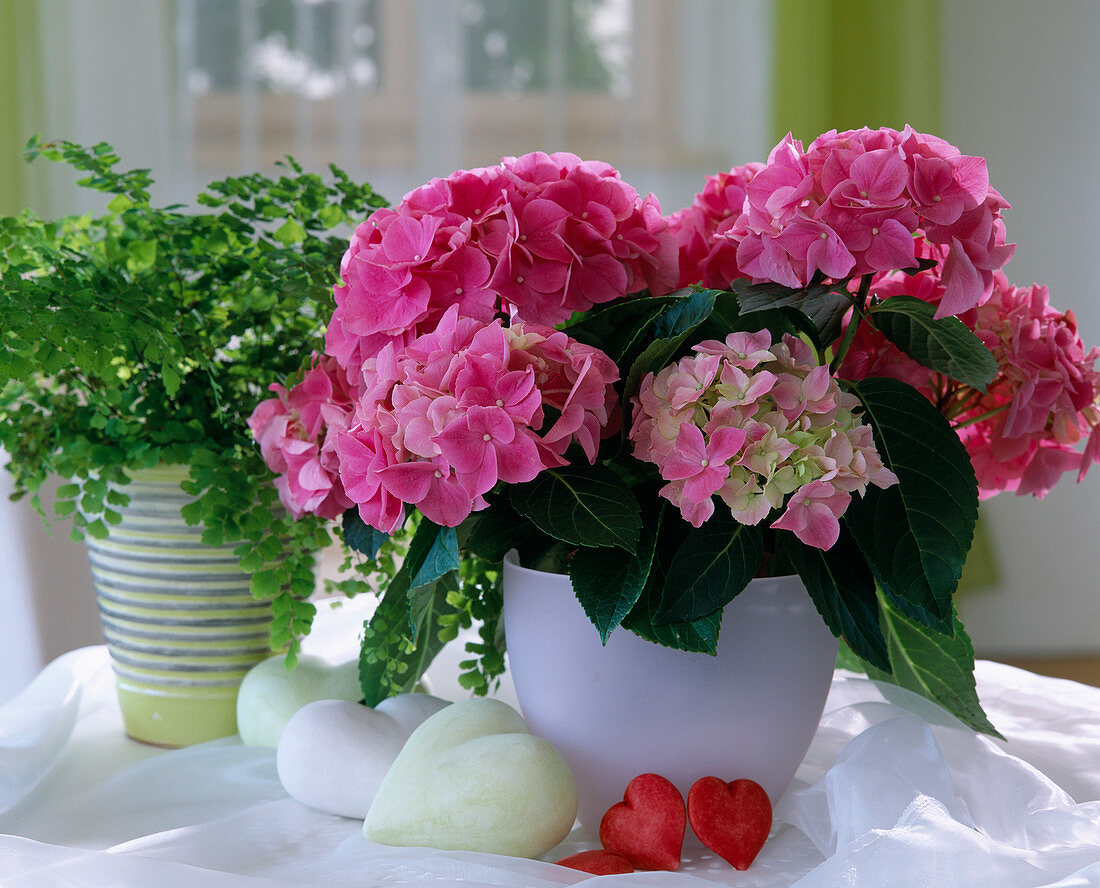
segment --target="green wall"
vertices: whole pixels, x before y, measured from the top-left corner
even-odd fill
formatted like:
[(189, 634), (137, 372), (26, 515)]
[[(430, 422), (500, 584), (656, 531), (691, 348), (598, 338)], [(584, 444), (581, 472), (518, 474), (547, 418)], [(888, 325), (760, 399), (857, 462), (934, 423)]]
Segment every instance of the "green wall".
[(23, 146), (31, 135), (35, 118), (33, 105), (37, 100), (37, 83), (31, 73), (37, 69), (37, 42), (38, 12), (34, 0), (0, 0), (0, 214), (14, 214), (23, 209), (28, 199), (29, 183), (24, 162), (21, 155)]
[(774, 93), (773, 129), (776, 141), (790, 131), (807, 145), (816, 135), (830, 130), (888, 126), (899, 129), (907, 123), (922, 131), (937, 132), (941, 127), (940, 0), (775, 0)]

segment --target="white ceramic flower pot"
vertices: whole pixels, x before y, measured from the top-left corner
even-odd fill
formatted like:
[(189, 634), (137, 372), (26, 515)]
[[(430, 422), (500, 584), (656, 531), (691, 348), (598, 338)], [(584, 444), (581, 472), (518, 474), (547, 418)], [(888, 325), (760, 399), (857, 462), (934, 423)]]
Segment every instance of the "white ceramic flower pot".
[(236, 733), (236, 697), (241, 680), (251, 667), (269, 655), (269, 605), (250, 596), (250, 575), (240, 569), (232, 544), (212, 548), (201, 543), (202, 526), (186, 525), (180, 509), (193, 499), (180, 488), (188, 468), (164, 465), (134, 472), (125, 490), (131, 502), (118, 510), (122, 521), (110, 527), (106, 539), (87, 538), (86, 543), (101, 621), (116, 677), (120, 704), (127, 734), (139, 740), (165, 746), (182, 746)]
[(669, 649), (645, 641), (622, 627), (614, 631), (604, 647), (573, 593), (567, 576), (523, 569), (510, 553), (504, 563), (504, 614), (510, 670), (523, 714), (532, 732), (556, 746), (570, 764), (577, 782), (581, 824), (594, 834), (605, 810), (621, 799), (627, 783), (640, 773), (655, 772), (669, 778), (685, 796), (695, 779), (716, 775), (725, 781), (749, 777), (762, 785), (774, 804), (787, 789), (813, 738), (831, 683), (838, 643), (823, 623), (798, 577), (756, 579), (726, 607), (716, 656)]

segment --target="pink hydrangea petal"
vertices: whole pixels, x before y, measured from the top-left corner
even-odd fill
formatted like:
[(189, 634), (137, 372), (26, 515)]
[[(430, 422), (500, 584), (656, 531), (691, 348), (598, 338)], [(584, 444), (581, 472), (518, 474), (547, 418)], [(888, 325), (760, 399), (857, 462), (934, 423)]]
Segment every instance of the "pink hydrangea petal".
[(944, 263), (942, 274), (944, 292), (935, 314), (936, 319), (960, 314), (976, 306), (980, 300), (984, 287), (983, 279), (968, 255), (964, 246), (957, 238), (952, 238), (950, 251)]

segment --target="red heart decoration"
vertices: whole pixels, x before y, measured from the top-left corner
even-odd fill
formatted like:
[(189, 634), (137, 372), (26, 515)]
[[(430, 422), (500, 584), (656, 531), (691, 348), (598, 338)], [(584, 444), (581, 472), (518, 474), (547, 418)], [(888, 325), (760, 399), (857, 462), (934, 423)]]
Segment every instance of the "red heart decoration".
[(688, 817), (696, 835), (704, 845), (723, 858), (738, 870), (746, 870), (760, 851), (769, 835), (772, 822), (772, 807), (767, 794), (759, 784), (749, 779), (739, 779), (728, 783), (716, 777), (710, 776), (697, 780), (689, 790), (687, 806)]
[(571, 855), (559, 860), (557, 864), (596, 875), (626, 874), (635, 872), (635, 866), (627, 859), (621, 855), (604, 850), (590, 850)]
[(650, 870), (678, 870), (687, 818), (683, 797), (671, 782), (658, 774), (648, 773), (635, 777), (628, 785), (624, 794), (624, 801), (613, 805), (602, 818), (599, 829), (600, 840), (606, 850), (625, 857), (638, 868)]

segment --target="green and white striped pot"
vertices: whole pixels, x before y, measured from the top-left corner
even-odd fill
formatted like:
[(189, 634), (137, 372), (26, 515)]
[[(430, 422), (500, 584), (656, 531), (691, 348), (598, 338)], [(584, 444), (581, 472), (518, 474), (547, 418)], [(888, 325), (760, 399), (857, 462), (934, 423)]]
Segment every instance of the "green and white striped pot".
[(240, 569), (232, 545), (213, 547), (201, 543), (202, 526), (187, 526), (180, 513), (183, 506), (194, 499), (180, 488), (188, 473), (187, 466), (165, 465), (133, 472), (125, 491), (131, 499), (105, 539), (87, 539), (86, 543), (102, 626), (113, 665), (125, 728), (131, 738), (164, 746), (182, 746), (236, 733), (236, 700), (239, 683), (250, 668), (269, 655), (269, 606), (249, 595), (250, 575)]

